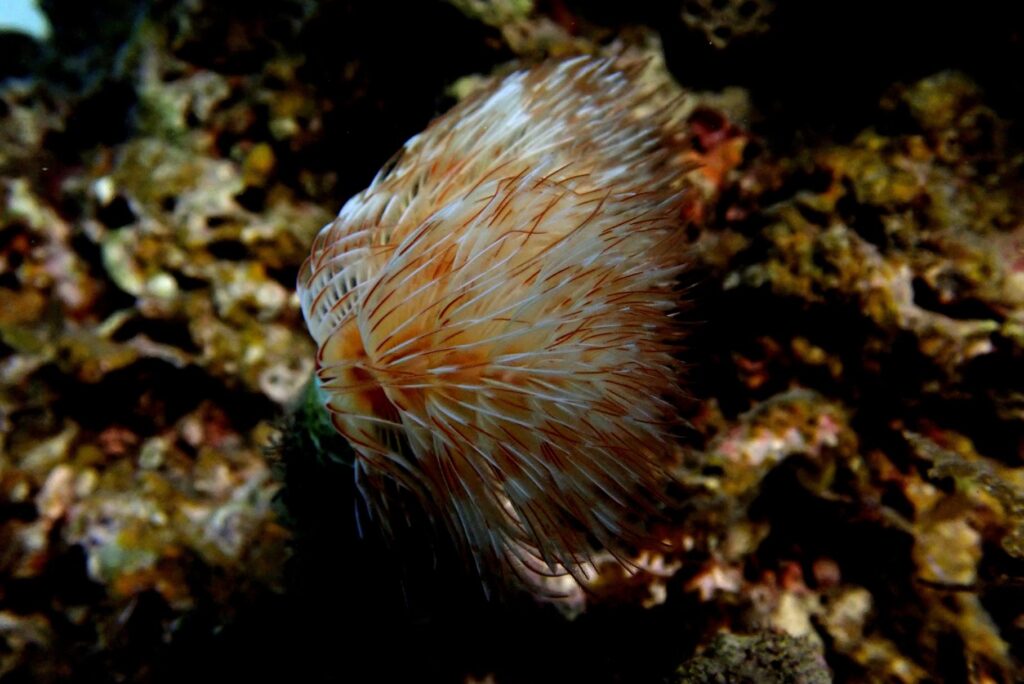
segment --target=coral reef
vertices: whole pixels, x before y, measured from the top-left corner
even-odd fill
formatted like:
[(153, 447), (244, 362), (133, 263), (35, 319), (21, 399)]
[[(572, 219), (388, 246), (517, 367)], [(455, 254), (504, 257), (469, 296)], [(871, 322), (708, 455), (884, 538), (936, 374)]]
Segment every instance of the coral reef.
[(681, 7), (681, 18), (687, 26), (702, 33), (708, 42), (718, 48), (724, 48), (731, 42), (749, 36), (767, 32), (770, 27), (770, 18), (775, 9), (774, 3), (769, 0), (741, 0), (737, 1), (709, 0), (686, 0)]
[[(1022, 63), (1017, 4), (991, 2), (949, 15), (925, 3), (838, 3), (846, 34), (824, 18), (823, 3), (776, 3), (764, 30), (715, 49), (680, 17), (680, 3), (456, 2), (393, 5), (285, 0), (268, 11), (243, 2), (46, 2), (54, 36), (48, 44), (0, 34), (0, 127), (0, 676), (5, 681), (164, 681), (252, 677), (397, 681), (713, 681), (743, 677), (792, 681), (1019, 682), (1024, 651), (1024, 468), (1024, 185), (1019, 78), (1006, 78), (993, 65)], [(631, 550), (630, 569), (597, 556), (595, 570), (558, 605), (480, 602), (449, 540), (411, 535), (393, 550), (355, 523), (351, 452), (334, 432), (308, 384), (315, 357), (293, 285), (314, 236), (345, 198), (364, 187), (393, 150), (489, 77), (551, 57), (624, 54), (646, 54), (651, 79), (673, 78), (691, 93), (679, 106), (694, 190), (680, 209), (693, 265), (684, 275), (687, 393), (677, 409), (689, 428), (664, 445), (684, 505), (652, 527), (650, 548)], [(852, 53), (868, 39), (873, 50), (844, 67), (828, 55)], [(896, 59), (909, 46), (913, 64)]]

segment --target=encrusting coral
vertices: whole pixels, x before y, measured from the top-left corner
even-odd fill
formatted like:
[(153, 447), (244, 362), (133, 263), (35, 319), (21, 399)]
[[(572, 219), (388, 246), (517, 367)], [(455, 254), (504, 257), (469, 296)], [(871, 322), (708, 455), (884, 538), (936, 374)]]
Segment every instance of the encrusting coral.
[(309, 328), (318, 345), (318, 376), (335, 425), (356, 450), (356, 476), (372, 515), (387, 529), (395, 481), (442, 521), (472, 556), (479, 573), (580, 573), (597, 545), (614, 550), (644, 543), (637, 515), (655, 516), (666, 485), (662, 457), (672, 429), (679, 363), (671, 353), (679, 331), (672, 315), (678, 304), (676, 281), (686, 250), (679, 218), (687, 169), (670, 108), (657, 101), (657, 86), (641, 85), (641, 64), (618, 67), (612, 59), (577, 58), (513, 73), (464, 102), (408, 142), (397, 158), (320, 233), (299, 276), (299, 292)]

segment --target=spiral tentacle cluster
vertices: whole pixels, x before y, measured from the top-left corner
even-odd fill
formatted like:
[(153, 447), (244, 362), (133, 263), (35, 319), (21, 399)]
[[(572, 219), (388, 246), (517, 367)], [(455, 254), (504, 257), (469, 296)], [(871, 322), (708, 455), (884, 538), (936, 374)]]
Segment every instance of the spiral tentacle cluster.
[(686, 249), (679, 223), (685, 171), (668, 108), (657, 106), (656, 86), (641, 86), (638, 67), (622, 70), (609, 60), (580, 58), (511, 73), (460, 104), (410, 141), (365, 190), (351, 199), (317, 238), (299, 277), (299, 294), (309, 328), (318, 345), (318, 375), (335, 426), (354, 447), (358, 484), (379, 524), (389, 526), (389, 494), (397, 483), (439, 519), (472, 557), (480, 572), (579, 572), (597, 546), (615, 549), (643, 540), (633, 520), (656, 512), (665, 481), (661, 460), (672, 428), (679, 364), (672, 352), (679, 331), (672, 314), (679, 304), (676, 283)]

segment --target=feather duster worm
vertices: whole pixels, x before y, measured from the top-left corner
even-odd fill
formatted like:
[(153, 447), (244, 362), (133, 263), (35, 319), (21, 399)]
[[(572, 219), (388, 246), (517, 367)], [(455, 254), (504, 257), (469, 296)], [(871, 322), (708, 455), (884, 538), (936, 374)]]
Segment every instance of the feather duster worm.
[(655, 512), (666, 481), (661, 459), (672, 427), (679, 365), (670, 352), (678, 331), (671, 314), (678, 303), (674, 285), (685, 253), (679, 218), (685, 171), (668, 108), (656, 106), (658, 84), (640, 86), (639, 66), (620, 71), (611, 60), (578, 58), (510, 74), (460, 104), (409, 141), (366, 190), (352, 198), (317, 238), (299, 276), (299, 294), (309, 328), (318, 345), (318, 377), (335, 427), (354, 447), (357, 482), (372, 515), (387, 528), (394, 483), (411, 492), (470, 554), (483, 578), (496, 573), (580, 573), (596, 547), (619, 549), (643, 539), (635, 520)]

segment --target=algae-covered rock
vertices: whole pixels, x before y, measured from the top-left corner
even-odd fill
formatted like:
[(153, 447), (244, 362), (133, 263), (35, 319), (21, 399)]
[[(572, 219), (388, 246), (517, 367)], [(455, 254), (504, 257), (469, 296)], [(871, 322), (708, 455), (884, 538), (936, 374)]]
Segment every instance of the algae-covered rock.
[(765, 633), (749, 636), (726, 634), (719, 635), (705, 648), (703, 652), (680, 667), (671, 681), (681, 684), (830, 684), (833, 680), (821, 654), (809, 641), (778, 634)]
[[(924, 4), (871, 3), (677, 2), (598, 3), (459, 0), (409, 4), (292, 0), (273, 4), (166, 0), (86, 3), (44, 0), (54, 30), (50, 43), (0, 40), (0, 185), (0, 678), (12, 681), (176, 681), (245, 678), (530, 682), (539, 681), (1018, 681), (1023, 658), (1024, 497), (1024, 159), (1020, 147), (1020, 78), (1001, 78), (985, 65), (1020, 63), (1018, 5), (993, 1), (948, 15)], [(688, 334), (678, 353), (687, 366), (678, 440), (654, 446), (676, 475), (659, 523), (622, 558), (599, 554), (583, 582), (552, 580), (565, 595), (553, 606), (529, 600), (484, 603), (444, 539), (419, 536), (414, 506), (402, 520), (414, 532), (396, 549), (383, 548), (359, 503), (349, 446), (331, 425), (313, 382), (314, 352), (292, 287), (313, 236), (405, 140), (490, 76), (541, 60), (581, 54), (608, 55), (680, 84), (654, 94), (649, 106), (670, 108), (694, 168), (679, 224), (694, 246), (681, 288)], [(842, 32), (822, 20), (825, 5), (847, 7)], [(917, 55), (914, 67), (893, 63), (893, 44)], [(856, 53), (848, 69), (828, 56)]]

